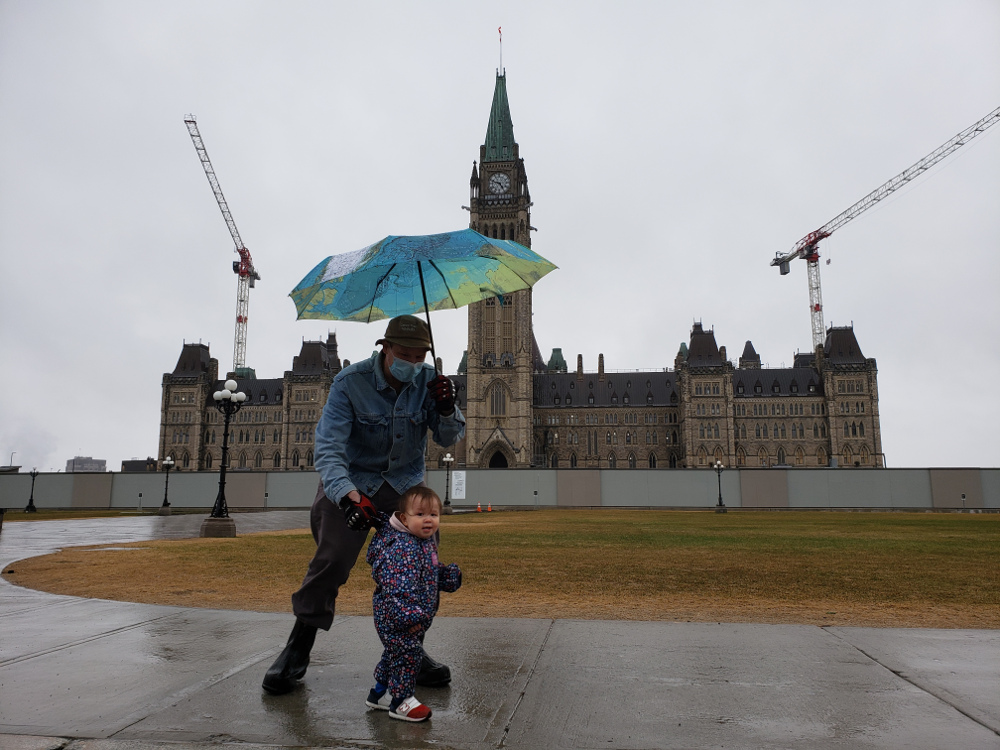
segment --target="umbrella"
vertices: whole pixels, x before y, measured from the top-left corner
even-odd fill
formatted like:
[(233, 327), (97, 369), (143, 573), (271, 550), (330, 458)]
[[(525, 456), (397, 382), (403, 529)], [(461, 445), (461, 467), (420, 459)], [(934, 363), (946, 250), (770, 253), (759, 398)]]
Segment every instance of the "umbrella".
[[(389, 236), (361, 250), (329, 257), (312, 269), (290, 294), (297, 310), (297, 319), (326, 319), (368, 322), (424, 311), (430, 328), (429, 312), (433, 310), (456, 309), (478, 301), (529, 288), (557, 266), (515, 241), (491, 239), (470, 229), (455, 232), (420, 236)], [(432, 356), (436, 362), (431, 335)]]

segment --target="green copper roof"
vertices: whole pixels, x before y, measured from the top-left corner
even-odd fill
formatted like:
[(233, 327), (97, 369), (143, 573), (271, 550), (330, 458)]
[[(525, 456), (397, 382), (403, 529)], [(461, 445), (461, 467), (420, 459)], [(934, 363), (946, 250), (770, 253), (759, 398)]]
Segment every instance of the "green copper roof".
[(496, 84), (485, 143), (485, 150), (486, 154), (484, 162), (507, 161), (513, 160), (513, 148), (515, 141), (507, 96), (505, 75), (497, 74)]

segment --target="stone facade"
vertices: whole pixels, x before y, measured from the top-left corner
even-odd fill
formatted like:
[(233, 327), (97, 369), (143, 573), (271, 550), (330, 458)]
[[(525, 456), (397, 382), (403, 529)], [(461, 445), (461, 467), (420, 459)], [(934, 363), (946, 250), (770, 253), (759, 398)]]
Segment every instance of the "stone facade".
[[(258, 379), (254, 377), (234, 378), (247, 397), (243, 407), (234, 417), (230, 426), (229, 467), (245, 469), (300, 471), (312, 470), (315, 429), (334, 377), (343, 367), (338, 357), (335, 333), (325, 341), (303, 342), (299, 355), (293, 358), (292, 367), (282, 378)], [(224, 379), (219, 378), (217, 360), (211, 357), (208, 347), (202, 344), (184, 344), (175, 371), (163, 375), (159, 461), (168, 455), (173, 457), (176, 470), (218, 470), (221, 460), (224, 416), (216, 410), (212, 394), (223, 387)]]
[[(828, 329), (825, 343), (810, 354), (796, 354), (791, 368), (765, 368), (749, 340), (736, 364), (716, 342), (714, 332), (696, 323), (671, 366), (653, 371), (606, 371), (601, 353), (595, 371), (585, 371), (579, 354), (572, 372), (558, 347), (547, 362), (542, 358), (532, 328), (532, 292), (528, 289), (470, 305), (468, 312), (468, 347), (455, 379), (458, 403), (468, 419), (465, 439), (445, 449), (428, 440), (428, 465), (443, 467), (446, 452), (455, 456), (454, 468), (608, 468), (649, 469), (706, 468), (720, 460), (725, 466), (884, 467), (880, 435), (876, 362), (863, 356), (852, 327)], [(314, 431), (334, 376), (341, 368), (334, 335), (325, 342), (306, 342), (282, 379), (238, 379), (248, 399), (231, 428), (230, 466), (237, 468), (296, 471), (312, 469)], [(470, 178), (470, 227), (489, 237), (531, 245), (531, 201), (524, 161), (514, 140), (504, 75), (498, 75), (486, 138)], [(173, 372), (164, 375), (159, 458), (172, 454), (178, 470), (217, 469), (221, 458), (222, 421), (211, 395), (222, 387), (217, 362), (202, 344), (186, 344)]]

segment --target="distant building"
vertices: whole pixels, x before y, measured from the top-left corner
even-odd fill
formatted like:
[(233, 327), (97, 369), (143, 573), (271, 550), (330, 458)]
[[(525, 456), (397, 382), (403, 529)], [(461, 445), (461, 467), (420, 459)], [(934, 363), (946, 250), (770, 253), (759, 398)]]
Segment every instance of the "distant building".
[(66, 473), (95, 472), (106, 472), (106, 460), (78, 456), (66, 462)]
[[(598, 357), (597, 370), (585, 372), (580, 354), (571, 372), (560, 347), (545, 362), (533, 333), (531, 289), (472, 304), (468, 310), (468, 346), (454, 377), (458, 402), (467, 418), (466, 438), (447, 449), (428, 441), (428, 465), (442, 467), (446, 451), (455, 457), (455, 467), (650, 469), (707, 468), (719, 460), (727, 467), (883, 467), (876, 361), (864, 357), (852, 327), (829, 327), (824, 344), (809, 353), (796, 354), (791, 368), (766, 368), (749, 340), (737, 362), (730, 361), (711, 330), (696, 322), (670, 367), (649, 371), (606, 371), (603, 354)], [(313, 467), (313, 435), (333, 378), (342, 368), (333, 334), (324, 342), (306, 342), (282, 379), (236, 379), (248, 398), (231, 429), (230, 466), (266, 470), (305, 470)], [(504, 75), (498, 75), (486, 136), (470, 178), (470, 227), (486, 236), (531, 245), (531, 201), (524, 161), (514, 138)], [(178, 470), (217, 469), (221, 460), (222, 418), (215, 408), (211, 393), (222, 388), (217, 363), (203, 344), (186, 344), (173, 372), (164, 375), (159, 459), (172, 454)], [(660, 337), (665, 325), (649, 311), (633, 306), (634, 317), (621, 320), (624, 326), (648, 326), (651, 336)], [(591, 310), (583, 303), (567, 312), (567, 325), (586, 325)]]
[(153, 472), (157, 471), (157, 460), (151, 456), (146, 459), (137, 459), (123, 460), (121, 469), (122, 473), (132, 473)]

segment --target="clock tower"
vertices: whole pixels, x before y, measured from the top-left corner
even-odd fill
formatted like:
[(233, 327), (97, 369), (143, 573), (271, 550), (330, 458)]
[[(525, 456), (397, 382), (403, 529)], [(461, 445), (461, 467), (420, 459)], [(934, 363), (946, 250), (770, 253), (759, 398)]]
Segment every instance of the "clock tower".
[[(532, 438), (533, 373), (540, 358), (532, 330), (532, 297), (529, 289), (476, 303), (469, 307), (468, 329), (466, 462), (468, 466), (500, 468), (528, 467), (534, 464)], [(474, 161), (470, 183), (470, 228), (488, 237), (515, 241), (530, 248), (530, 197), (524, 165), (514, 138), (507, 96), (505, 75), (498, 72), (485, 142), (481, 147), (478, 164)]]

